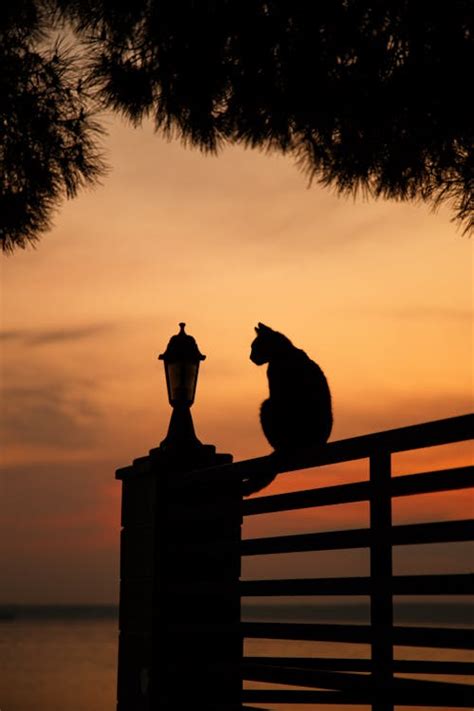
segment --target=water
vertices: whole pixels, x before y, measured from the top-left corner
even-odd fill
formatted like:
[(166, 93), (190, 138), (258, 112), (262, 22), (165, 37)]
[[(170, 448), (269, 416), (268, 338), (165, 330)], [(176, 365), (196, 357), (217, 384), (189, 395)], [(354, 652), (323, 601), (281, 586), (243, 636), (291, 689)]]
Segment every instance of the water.
[[(0, 621), (0, 711), (114, 711), (116, 691), (117, 621), (112, 615), (96, 610), (95, 614), (66, 614), (62, 612), (41, 617), (33, 615), (9, 621)], [(368, 647), (361, 645), (263, 640), (247, 640), (245, 654), (269, 656), (342, 656), (356, 658), (369, 656)], [(463, 660), (473, 659), (467, 651), (400, 649), (398, 653), (403, 658), (422, 659), (420, 658)], [(307, 711), (335, 711), (335, 706), (307, 706), (298, 708)], [(245, 688), (282, 688), (275, 685), (248, 683)], [(287, 705), (275, 705), (271, 708), (295, 711), (298, 707)], [(355, 708), (362, 711), (362, 707), (341, 706), (338, 711), (348, 711)], [(467, 678), (459, 677), (457, 681), (468, 682)]]
[(23, 619), (0, 623), (0, 711), (113, 711), (115, 707), (116, 688), (117, 634), (117, 621), (113, 619)]

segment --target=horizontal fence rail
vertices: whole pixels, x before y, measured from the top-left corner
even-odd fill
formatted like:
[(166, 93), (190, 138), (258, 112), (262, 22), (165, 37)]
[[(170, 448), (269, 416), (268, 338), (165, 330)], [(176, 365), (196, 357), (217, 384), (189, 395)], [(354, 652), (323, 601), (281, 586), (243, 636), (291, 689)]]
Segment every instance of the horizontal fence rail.
[[(257, 657), (247, 656), (245, 660), (245, 667), (252, 665), (264, 663), (273, 667), (290, 667), (302, 669), (327, 669), (336, 671), (371, 672), (371, 660), (364, 659), (318, 657), (307, 658), (299, 657)], [(446, 661), (402, 660), (394, 660), (393, 665), (394, 671), (403, 673), (442, 674), (465, 675), (474, 674), (474, 662)]]
[[(370, 482), (359, 482), (348, 484), (344, 484), (292, 493), (261, 497), (244, 501), (243, 512), (245, 516), (325, 506), (338, 504), (353, 503), (369, 500), (372, 488)], [(462, 489), (473, 485), (473, 467), (461, 467), (448, 470), (401, 476), (390, 481), (390, 495), (393, 497), (440, 492), (448, 490)]]
[[(472, 437), (474, 416), (466, 415), (335, 442), (316, 449), (301, 451), (290, 456), (274, 455), (207, 470), (199, 485), (209, 485), (225, 474), (248, 483), (265, 476), (367, 458), (370, 465), (370, 480), (247, 499), (242, 504), (243, 517), (367, 501), (369, 505), (370, 526), (366, 528), (253, 538), (241, 541), (241, 555), (252, 556), (366, 548), (370, 555), (370, 575), (363, 577), (347, 577), (247, 580), (240, 581), (241, 597), (297, 598), (301, 596), (365, 596), (370, 601), (370, 625), (276, 622), (242, 622), (242, 633), (245, 638), (345, 643), (368, 645), (371, 651), (370, 659), (303, 657), (244, 657), (243, 677), (246, 681), (285, 685), (287, 689), (244, 689), (242, 699), (245, 704), (333, 704), (370, 705), (374, 711), (393, 711), (394, 706), (420, 706), (470, 708), (474, 706), (474, 688), (458, 679), (473, 674), (474, 661), (394, 659), (394, 646), (434, 649), (472, 650), (474, 646), (474, 629), (429, 626), (399, 626), (393, 624), (393, 596), (465, 596), (474, 594), (474, 577), (472, 573), (450, 573), (434, 575), (393, 575), (392, 554), (394, 546), (465, 542), (474, 539), (474, 520), (466, 519), (392, 525), (392, 500), (397, 497), (465, 489), (474, 486), (474, 468), (466, 466), (391, 477), (391, 454), (464, 441)], [(448, 677), (449, 681), (403, 678), (399, 674), (425, 674)], [(189, 480), (198, 481), (197, 473), (189, 473)]]
[(241, 481), (253, 476), (290, 473), (294, 471), (344, 462), (370, 458), (372, 454), (381, 451), (396, 453), (471, 440), (474, 428), (474, 415), (468, 414), (461, 416), (419, 424), (327, 443), (327, 445), (304, 449), (287, 456), (276, 453), (266, 456), (210, 468), (205, 471), (190, 472), (171, 483), (178, 488), (188, 488), (191, 483), (197, 486), (208, 486), (213, 483), (222, 481), (222, 477)]
[[(243, 555), (247, 556), (267, 554), (360, 548), (369, 548), (371, 534), (370, 529), (349, 529), (342, 531), (335, 531), (307, 534), (292, 535), (250, 539), (242, 541), (241, 550)], [(448, 542), (462, 542), (474, 540), (474, 520), (465, 519), (452, 521), (393, 526), (391, 530), (391, 539), (392, 545), (403, 545)]]
[[(266, 639), (319, 641), (370, 644), (373, 638), (372, 626), (339, 624), (295, 623), (255, 623), (249, 622), (243, 624), (244, 637)], [(474, 646), (474, 630), (468, 628), (458, 629), (419, 627), (406, 627), (398, 626), (393, 628), (391, 638), (395, 645), (423, 647), (461, 649), (473, 650)]]
[[(240, 582), (241, 596), (316, 596), (320, 595), (347, 596), (369, 596), (373, 589), (372, 579), (368, 577), (334, 577), (307, 579), (301, 578), (281, 580), (254, 580)], [(390, 582), (393, 595), (474, 595), (474, 574), (446, 574), (444, 575), (419, 575), (393, 576)]]
[(337, 707), (343, 704), (356, 705), (372, 705), (372, 707), (394, 705), (401, 706), (416, 706), (472, 708), (473, 698), (471, 694), (462, 689), (454, 693), (452, 689), (442, 691), (438, 689), (427, 690), (421, 683), (417, 689), (397, 689), (393, 688), (360, 690), (354, 689), (343, 691), (267, 690), (244, 690), (242, 700), (256, 703), (303, 704), (333, 704)]

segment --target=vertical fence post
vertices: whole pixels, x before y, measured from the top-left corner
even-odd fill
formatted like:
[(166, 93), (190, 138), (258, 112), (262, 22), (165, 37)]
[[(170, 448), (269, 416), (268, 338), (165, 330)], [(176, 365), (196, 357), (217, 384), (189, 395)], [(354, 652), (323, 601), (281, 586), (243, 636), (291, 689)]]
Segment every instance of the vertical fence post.
[(379, 451), (370, 456), (370, 480), (371, 484), (370, 515), (371, 544), (370, 551), (371, 601), (370, 599), (372, 641), (371, 645), (372, 665), (372, 678), (375, 697), (372, 707), (373, 711), (393, 711), (394, 705), (388, 701), (390, 690), (393, 686), (393, 608), (392, 585), (392, 549), (391, 534), (392, 518), (391, 495), (391, 456), (389, 451)]

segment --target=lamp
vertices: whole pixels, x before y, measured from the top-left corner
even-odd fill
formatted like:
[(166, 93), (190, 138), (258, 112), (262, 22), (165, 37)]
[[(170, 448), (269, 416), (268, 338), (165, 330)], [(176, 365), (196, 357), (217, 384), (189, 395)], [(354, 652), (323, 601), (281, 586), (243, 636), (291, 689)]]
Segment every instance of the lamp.
[(173, 409), (167, 435), (160, 445), (161, 450), (175, 450), (183, 451), (203, 446), (195, 434), (190, 409), (194, 401), (200, 362), (207, 357), (199, 352), (195, 338), (185, 333), (185, 323), (179, 323), (180, 332), (171, 338), (165, 352), (158, 356), (164, 363), (166, 380), (169, 402)]

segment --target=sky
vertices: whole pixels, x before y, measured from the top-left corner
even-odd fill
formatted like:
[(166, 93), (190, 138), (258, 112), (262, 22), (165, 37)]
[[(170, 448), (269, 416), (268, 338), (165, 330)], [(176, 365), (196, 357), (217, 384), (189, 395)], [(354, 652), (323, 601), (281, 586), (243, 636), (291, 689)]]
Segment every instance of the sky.
[[(193, 416), (198, 438), (239, 460), (271, 452), (259, 426), (258, 409), (267, 392), (266, 373), (248, 360), (255, 325), (260, 321), (283, 333), (321, 365), (332, 391), (335, 422), (331, 440), (462, 414), (472, 410), (472, 243), (454, 226), (447, 208), (434, 213), (425, 205), (343, 198), (308, 181), (288, 157), (230, 147), (213, 157), (159, 138), (148, 123), (138, 130), (107, 116), (108, 135), (103, 144), (111, 170), (99, 186), (60, 206), (53, 229), (35, 247), (1, 259), (1, 422), (0, 603), (117, 602), (120, 487), (113, 472), (157, 446), (166, 434), (170, 414), (161, 362), (157, 359), (182, 320), (207, 358), (201, 367)], [(245, 535), (365, 525), (368, 509), (362, 504), (287, 515), (253, 518)], [(421, 497), (393, 506), (396, 521), (462, 518), (472, 512), (472, 501), (461, 493)], [(453, 572), (466, 572), (468, 549), (459, 543), (456, 556), (441, 546), (427, 546), (395, 561), (400, 572), (428, 572), (441, 561)], [(268, 492), (365, 478), (368, 469), (362, 463), (279, 477)], [(469, 453), (466, 444), (395, 458), (396, 474), (467, 463)], [(333, 555), (316, 554), (321, 573), (366, 569), (366, 555), (358, 551), (337, 563)], [(281, 558), (263, 564), (265, 575), (284, 569), (289, 578), (303, 569), (297, 559), (286, 562)], [(252, 576), (256, 566), (251, 561), (243, 572)]]

